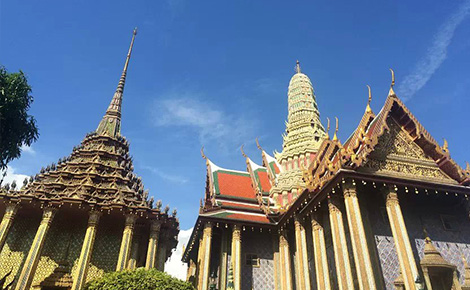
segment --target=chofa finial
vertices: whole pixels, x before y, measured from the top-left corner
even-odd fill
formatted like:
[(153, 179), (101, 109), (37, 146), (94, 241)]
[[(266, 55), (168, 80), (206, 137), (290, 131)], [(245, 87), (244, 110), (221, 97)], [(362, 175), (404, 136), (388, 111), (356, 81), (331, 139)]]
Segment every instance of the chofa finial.
[(327, 139), (331, 138), (329, 136), (330, 124), (330, 120), (327, 116), (327, 124), (326, 135), (326, 139)]
[(244, 151), (244, 144), (242, 144), (240, 148), (241, 152), (243, 157), (247, 158), (247, 156)]
[(337, 134), (339, 127), (339, 121), (337, 117), (335, 117), (336, 121), (336, 126), (334, 135), (333, 140), (333, 141), (337, 141), (338, 139)]
[(255, 138), (255, 139), (257, 147), (259, 150), (263, 151), (263, 150), (259, 143), (258, 137)]
[(368, 95), (369, 93), (368, 100), (366, 110), (367, 112), (371, 112), (372, 111), (370, 105), (372, 98), (371, 89), (369, 85), (366, 85), (368, 89)]
[(204, 152), (204, 146), (201, 147), (201, 152), (200, 150), (202, 158), (206, 160), (207, 160), (207, 158)]
[(392, 86), (392, 89), (395, 84), (395, 75), (393, 69), (390, 68), (391, 73), (392, 77), (391, 88)]
[(300, 63), (297, 59), (296, 64), (296, 73), (301, 73)]
[(133, 33), (133, 35), (136, 35), (137, 33), (137, 27), (135, 27)]

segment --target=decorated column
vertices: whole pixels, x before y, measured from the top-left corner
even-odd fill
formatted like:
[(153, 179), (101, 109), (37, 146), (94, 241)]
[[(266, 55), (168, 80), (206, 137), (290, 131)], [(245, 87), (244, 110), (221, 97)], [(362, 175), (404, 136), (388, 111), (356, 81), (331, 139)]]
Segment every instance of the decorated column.
[(204, 225), (202, 240), (200, 247), (200, 259), (199, 268), (200, 266), (198, 281), (198, 290), (208, 290), (209, 285), (210, 257), (211, 244), (212, 234), (212, 223), (207, 221)]
[(289, 246), (286, 232), (282, 230), (281, 229), (280, 238), (280, 243), (279, 241), (281, 260), (281, 270), (280, 268), (281, 276), (282, 290), (291, 290), (294, 288), (293, 287), (291, 264)]
[(312, 215), (311, 222), (312, 226), (312, 230), (314, 253), (314, 257), (316, 276), (316, 282), (318, 290), (327, 290), (331, 289), (329, 273), (325, 242), (324, 235), (324, 231), (323, 227), (320, 223), (319, 215)]
[(225, 230), (223, 232), (222, 230), (221, 240), (221, 244), (220, 263), (219, 288), (217, 289), (223, 290), (227, 289), (226, 288), (227, 282), (227, 265), (229, 261), (228, 260), (228, 246), (229, 240), (228, 236), (229, 232)]
[(358, 278), (359, 288), (365, 290), (377, 288), (373, 269), (364, 228), (356, 188), (354, 182), (355, 181), (345, 180), (342, 185), (349, 229), (353, 251), (355, 266)]
[(132, 244), (132, 239), (134, 231), (135, 223), (138, 216), (131, 214), (126, 215), (126, 216), (122, 239), (118, 258), (118, 262), (116, 267), (116, 271), (121, 271), (125, 269), (128, 263)]
[(92, 251), (97, 229), (98, 223), (102, 212), (96, 211), (91, 211), (89, 215), (88, 224), (85, 236), (80, 255), (77, 268), (76, 275), (73, 280), (72, 290), (81, 290), (86, 281), (86, 277), (89, 263), (91, 257)]
[(328, 199), (329, 214), (331, 227), (332, 238), (334, 251), (335, 263), (337, 274), (338, 282), (338, 286), (340, 290), (345, 290), (354, 289), (353, 277), (352, 275), (347, 244), (345, 231), (344, 226), (342, 213), (339, 204), (339, 200), (337, 196), (333, 196)]
[(298, 289), (310, 289), (310, 281), (308, 263), (308, 258), (307, 253), (306, 242), (305, 229), (301, 222), (296, 218), (294, 224), (295, 224), (295, 228), (296, 250), (297, 248), (296, 257), (296, 283)]
[(6, 240), (9, 230), (10, 229), (17, 212), (19, 208), (19, 206), (20, 205), (11, 203), (6, 205), (6, 207), (4, 215), (0, 224), (0, 251), (2, 250)]
[(46, 208), (43, 212), (43, 216), (26, 259), (24, 263), (16, 286), (16, 290), (23, 290), (30, 289), (31, 285), (39, 260), (46, 236), (54, 217), (56, 212), (56, 208)]
[(232, 248), (231, 255), (233, 271), (234, 279), (234, 289), (237, 290), (241, 290), (241, 265), (242, 267), (241, 260), (241, 229), (239, 225), (235, 225), (233, 226), (232, 235)]
[(418, 272), (406, 227), (404, 221), (398, 198), (397, 193), (386, 186), (385, 192), (386, 198), (386, 208), (396, 249), (398, 256), (402, 278), (406, 289), (410, 289), (412, 290), (416, 289), (415, 280), (418, 276)]
[(150, 231), (148, 247), (146, 261), (145, 268), (148, 269), (154, 268), (156, 267), (156, 263), (158, 246), (160, 230), (161, 226), (161, 222), (157, 220), (152, 220), (150, 226)]
[(168, 256), (167, 255), (167, 247), (169, 238), (168, 236), (168, 232), (160, 232), (159, 241), (159, 246), (157, 256), (157, 266), (156, 266), (158, 270), (163, 272), (164, 270), (166, 261)]

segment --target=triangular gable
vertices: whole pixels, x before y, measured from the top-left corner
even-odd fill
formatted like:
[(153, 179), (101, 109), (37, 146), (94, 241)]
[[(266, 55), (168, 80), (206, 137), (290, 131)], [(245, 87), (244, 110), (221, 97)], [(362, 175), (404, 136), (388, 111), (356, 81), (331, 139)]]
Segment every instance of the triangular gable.
[[(389, 120), (391, 117), (397, 125), (405, 134), (408, 138), (410, 147), (412, 142), (421, 149), (425, 156), (429, 157), (438, 167), (444, 174), (458, 183), (464, 183), (468, 181), (465, 176), (462, 169), (451, 159), (448, 151), (439, 145), (417, 120), (399, 98), (394, 93), (391, 89), (391, 93), (388, 97), (381, 111), (369, 125), (365, 135), (362, 139), (361, 144), (355, 153), (351, 154), (348, 152), (351, 158), (351, 166), (356, 169), (368, 161), (368, 157), (377, 145), (381, 137), (386, 131), (390, 133)], [(429, 172), (422, 177), (428, 175), (433, 176), (437, 174)]]
[(389, 129), (380, 136), (377, 143), (369, 154), (366, 161), (357, 169), (360, 171), (392, 176), (400, 176), (411, 179), (416, 179), (426, 181), (433, 181), (445, 183), (452, 183), (457, 184), (457, 181), (449, 177), (436, 163), (431, 157), (427, 155), (419, 145), (415, 143), (405, 130), (403, 130), (393, 117), (389, 117), (386, 121), (387, 126)]

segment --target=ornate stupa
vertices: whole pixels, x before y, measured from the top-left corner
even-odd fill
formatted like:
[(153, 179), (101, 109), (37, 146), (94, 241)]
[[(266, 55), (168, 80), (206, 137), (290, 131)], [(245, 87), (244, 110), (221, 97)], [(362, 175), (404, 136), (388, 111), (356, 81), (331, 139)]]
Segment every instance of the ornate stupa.
[(283, 135), (283, 148), (281, 153), (276, 153), (275, 156), (281, 168), (275, 184), (271, 189), (270, 194), (274, 201), (275, 205), (282, 207), (287, 206), (299, 193), (298, 191), (306, 187), (302, 177), (303, 173), (302, 169), (307, 168), (313, 160), (318, 150), (326, 135), (325, 130), (320, 120), (320, 116), (313, 87), (309, 77), (301, 71), (300, 64), (297, 60), (296, 68), (296, 72), (289, 82), (288, 93), (288, 119), (286, 123), (286, 129)]
[(128, 67), (136, 34), (135, 29), (119, 83), (109, 106), (96, 131), (87, 134), (80, 144), (73, 149), (71, 154), (41, 169), (37, 175), (25, 181), (21, 189), (9, 186), (0, 190), (0, 212), (4, 213), (0, 228), (0, 277), (11, 271), (7, 279), (14, 280), (14, 289), (70, 289), (79, 290), (88, 281), (110, 271), (129, 269), (141, 266), (163, 270), (164, 264), (177, 242), (178, 221), (175, 215), (168, 215), (168, 208), (162, 210), (160, 200), (154, 208), (153, 198), (149, 198), (149, 191), (145, 189), (142, 179), (135, 173), (127, 139), (121, 135), (121, 109), (124, 89)]

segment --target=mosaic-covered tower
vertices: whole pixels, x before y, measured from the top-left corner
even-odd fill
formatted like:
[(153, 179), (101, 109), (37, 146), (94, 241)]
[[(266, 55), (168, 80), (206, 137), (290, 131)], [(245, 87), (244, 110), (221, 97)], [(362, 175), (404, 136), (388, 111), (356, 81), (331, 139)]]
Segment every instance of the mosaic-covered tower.
[(297, 197), (299, 188), (306, 186), (302, 178), (302, 168), (308, 168), (325, 137), (325, 130), (320, 120), (320, 116), (312, 83), (307, 75), (301, 72), (300, 64), (297, 60), (296, 67), (296, 72), (292, 77), (289, 83), (288, 92), (288, 119), (286, 123), (286, 129), (283, 135), (283, 143), (282, 152), (274, 155), (281, 166), (280, 172), (274, 185), (271, 189), (270, 194), (276, 206), (286, 208), (292, 200)]
[(129, 269), (143, 266), (163, 270), (164, 264), (177, 242), (176, 238), (179, 231), (176, 213), (169, 215), (168, 208), (162, 209), (160, 200), (154, 207), (153, 198), (149, 199), (149, 192), (145, 189), (141, 178), (135, 174), (129, 150), (129, 142), (121, 134), (121, 107), (127, 71), (136, 34), (135, 29), (119, 83), (109, 106), (96, 131), (87, 134), (79, 146), (74, 147), (71, 154), (44, 168), (35, 176), (24, 181), (22, 189), (14, 184), (5, 186), (0, 189), (0, 213), (4, 214), (0, 227), (0, 277), (7, 275), (7, 283), (12, 282), (15, 290), (36, 289), (70, 289), (79, 290), (88, 281), (110, 271)]

